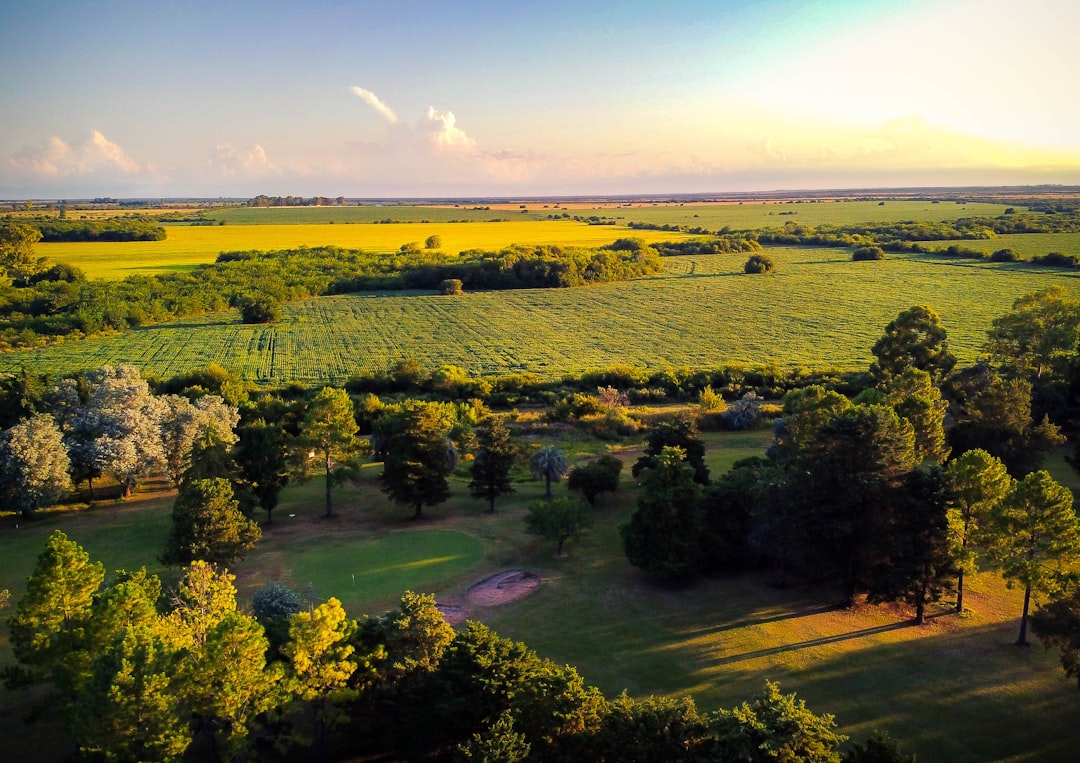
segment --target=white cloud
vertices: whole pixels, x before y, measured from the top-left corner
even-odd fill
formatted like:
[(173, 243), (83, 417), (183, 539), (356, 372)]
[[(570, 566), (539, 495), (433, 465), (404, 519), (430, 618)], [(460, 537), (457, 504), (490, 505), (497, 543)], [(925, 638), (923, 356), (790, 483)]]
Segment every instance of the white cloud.
[(140, 164), (130, 157), (120, 145), (110, 140), (98, 130), (94, 131), (72, 143), (52, 135), (38, 146), (26, 146), (8, 159), (8, 165), (18, 171), (43, 178), (55, 178), (101, 174), (112, 174), (135, 175), (147, 172), (149, 168)]
[(211, 160), (212, 166), (218, 171), (229, 177), (240, 175), (251, 176), (261, 176), (276, 173), (277, 169), (269, 159), (264, 148), (257, 143), (247, 150), (239, 150), (226, 143), (216, 146), (216, 154)]
[(371, 91), (357, 86), (352, 86), (350, 90), (368, 104), (380, 115), (393, 125), (398, 122), (397, 114)]
[(440, 111), (429, 105), (425, 118), (420, 127), (428, 134), (431, 141), (439, 151), (450, 150), (471, 149), (475, 147), (476, 141), (466, 135), (466, 133), (456, 126), (456, 119), (452, 111)]

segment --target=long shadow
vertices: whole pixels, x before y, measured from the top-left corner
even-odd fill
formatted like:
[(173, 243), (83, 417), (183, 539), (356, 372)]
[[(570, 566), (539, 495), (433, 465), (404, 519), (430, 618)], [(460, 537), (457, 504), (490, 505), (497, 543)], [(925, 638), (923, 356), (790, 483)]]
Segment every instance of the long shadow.
[(756, 618), (746, 618), (719, 625), (703, 628), (691, 632), (696, 635), (722, 632), (800, 618), (836, 611), (841, 607), (833, 604), (827, 604), (789, 611), (772, 616)]
[(714, 663), (720, 665), (761, 658), (812, 647), (820, 646), (896, 630), (912, 626), (914, 621), (904, 621), (896, 623), (808, 640), (785, 645), (717, 658)]

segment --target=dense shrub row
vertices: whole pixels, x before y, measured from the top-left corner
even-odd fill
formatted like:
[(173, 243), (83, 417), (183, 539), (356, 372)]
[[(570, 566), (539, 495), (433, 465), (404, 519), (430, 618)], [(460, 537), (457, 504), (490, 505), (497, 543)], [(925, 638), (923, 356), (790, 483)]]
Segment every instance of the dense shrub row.
[(29, 222), (41, 232), (43, 242), (76, 242), (93, 241), (112, 242), (135, 241), (154, 241), (166, 239), (166, 229), (153, 221), (138, 217), (123, 217), (103, 220), (76, 220), (52, 218)]

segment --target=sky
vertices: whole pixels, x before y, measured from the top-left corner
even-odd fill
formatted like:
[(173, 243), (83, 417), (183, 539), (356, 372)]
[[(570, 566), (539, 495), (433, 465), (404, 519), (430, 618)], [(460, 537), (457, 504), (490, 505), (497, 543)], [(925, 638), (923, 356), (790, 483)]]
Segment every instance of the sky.
[(1075, 0), (674, 0), (670, 2), (338, 0), (205, 2), (0, 0), (0, 198), (250, 197), (257, 194), (347, 197), (431, 197), (662, 194), (836, 188), (1037, 184), (1080, 184), (1079, 5)]

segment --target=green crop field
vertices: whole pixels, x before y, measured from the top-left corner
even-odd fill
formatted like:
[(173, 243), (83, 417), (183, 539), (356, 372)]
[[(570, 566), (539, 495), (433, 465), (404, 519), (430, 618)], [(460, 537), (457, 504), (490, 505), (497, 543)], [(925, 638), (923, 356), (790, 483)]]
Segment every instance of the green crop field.
[(442, 237), (442, 251), (453, 253), (471, 249), (497, 250), (513, 244), (552, 244), (566, 246), (601, 246), (629, 234), (652, 242), (686, 238), (685, 234), (657, 231), (629, 231), (620, 227), (591, 225), (574, 221), (516, 221), (496, 223), (405, 223), (388, 225), (284, 224), (208, 226), (167, 226), (168, 236), (164, 241), (43, 243), (37, 245), (38, 254), (53, 262), (65, 262), (79, 267), (91, 278), (113, 280), (134, 274), (149, 274), (189, 270), (196, 265), (213, 262), (221, 251), (286, 249), (304, 246), (336, 246), (380, 253), (396, 252), (403, 244), (414, 242), (422, 244), (431, 235)]
[(1025, 259), (1053, 252), (1080, 256), (1080, 233), (1037, 233), (1033, 234), (1003, 234), (992, 239), (980, 240), (968, 240), (953, 242), (934, 241), (920, 242), (928, 246), (943, 249), (952, 244), (989, 253), (1006, 248), (1012, 248)]
[(975, 216), (999, 216), (1005, 211), (1006, 205), (981, 202), (957, 203), (922, 201), (887, 201), (883, 204), (873, 201), (778, 202), (726, 204), (687, 204), (575, 205), (569, 213), (587, 217), (594, 215), (604, 218), (614, 218), (619, 225), (631, 222), (680, 225), (718, 230), (726, 226), (734, 230), (781, 227), (787, 222), (811, 225), (827, 224), (841, 225), (891, 223), (908, 220), (940, 222)]
[(766, 276), (745, 276), (742, 256), (722, 255), (670, 258), (662, 276), (582, 288), (467, 293), (461, 296), (397, 293), (342, 295), (287, 305), (282, 320), (271, 326), (241, 325), (232, 312), (133, 330), (125, 334), (0, 355), (0, 371), (17, 370), (22, 364), (57, 373), (130, 362), (163, 378), (215, 362), (259, 383), (283, 383), (293, 380), (340, 383), (358, 372), (383, 369), (396, 360), (410, 356), (431, 370), (447, 364), (484, 374), (529, 370), (551, 377), (622, 363), (651, 367), (713, 367), (733, 362), (753, 366), (863, 368), (870, 362), (870, 347), (895, 314), (915, 304), (929, 304), (942, 315), (953, 348), (963, 363), (976, 360), (992, 318), (1004, 314), (1020, 295), (1058, 283), (1080, 297), (1080, 278), (1071, 272), (1018, 265), (899, 256), (878, 262), (852, 262), (846, 249), (772, 248), (778, 271)]

